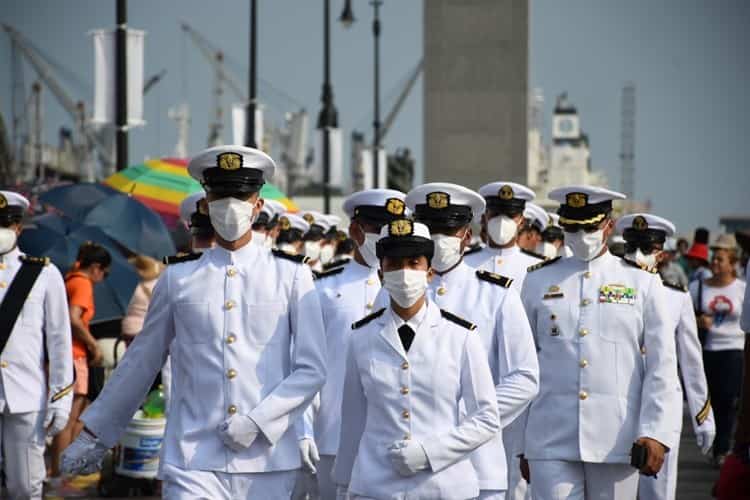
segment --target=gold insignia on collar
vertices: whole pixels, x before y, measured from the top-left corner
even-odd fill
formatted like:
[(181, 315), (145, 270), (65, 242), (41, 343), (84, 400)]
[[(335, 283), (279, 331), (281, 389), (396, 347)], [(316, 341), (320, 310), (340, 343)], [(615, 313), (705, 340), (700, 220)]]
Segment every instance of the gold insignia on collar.
[(284, 216), (281, 216), (279, 220), (279, 224), (280, 230), (286, 231), (287, 230), (291, 229), (291, 224), (288, 218)]
[(639, 215), (634, 218), (632, 222), (632, 228), (636, 230), (644, 230), (648, 229), (648, 224), (645, 218), (644, 217)]
[(411, 221), (407, 219), (399, 219), (391, 222), (389, 228), (389, 234), (392, 236), (407, 236), (413, 234), (413, 226)]
[(385, 207), (387, 212), (393, 215), (399, 216), (404, 214), (405, 208), (405, 203), (401, 199), (395, 198), (388, 198), (386, 202), (386, 206)]
[(566, 204), (573, 208), (581, 208), (586, 206), (588, 202), (588, 195), (584, 193), (577, 192), (573, 193), (568, 193), (566, 197)]
[(498, 197), (503, 200), (510, 200), (514, 198), (514, 192), (511, 186), (506, 184), (501, 187), (498, 193)]
[(316, 221), (315, 220), (313, 215), (309, 213), (305, 213), (303, 216), (303, 218), (308, 224), (312, 224)]
[(0, 209), (7, 207), (8, 203), (6, 197), (2, 194), (0, 194)]
[(225, 152), (217, 155), (217, 162), (219, 167), (223, 170), (227, 170), (231, 171), (239, 169), (242, 167), (243, 159), (242, 155), (238, 153), (232, 152)]
[(553, 285), (549, 287), (548, 292), (551, 293), (556, 293), (560, 291), (560, 290), (559, 286), (555, 285)]
[(450, 202), (450, 197), (448, 193), (442, 192), (432, 192), (427, 195), (427, 203), (430, 208), (435, 209), (444, 209), (448, 207)]

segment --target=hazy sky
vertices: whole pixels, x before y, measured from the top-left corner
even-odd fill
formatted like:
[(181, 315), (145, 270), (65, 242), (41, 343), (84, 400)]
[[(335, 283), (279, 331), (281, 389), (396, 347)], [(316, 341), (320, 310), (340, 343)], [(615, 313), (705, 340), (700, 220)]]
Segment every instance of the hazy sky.
[[(619, 188), (620, 92), (624, 81), (634, 81), (637, 89), (636, 147), (636, 195), (653, 201), (654, 212), (673, 219), (685, 233), (697, 225), (717, 226), (719, 214), (750, 214), (749, 146), (747, 119), (750, 115), (749, 76), (750, 3), (742, 0), (532, 0), (530, 12), (530, 85), (544, 89), (548, 119), (556, 94), (564, 90), (579, 108), (583, 127), (590, 136), (594, 166), (608, 172), (612, 188)], [(167, 77), (145, 97), (147, 127), (131, 132), (131, 164), (148, 156), (170, 155), (177, 133), (166, 109), (187, 100), (192, 108), (191, 151), (205, 147), (212, 104), (213, 75), (204, 59), (180, 31), (179, 22), (186, 21), (227, 52), (228, 69), (246, 78), (248, 0), (129, 0), (129, 25), (146, 31), (146, 76), (167, 68)], [(322, 73), (322, 0), (259, 0), (259, 75), (273, 85), (260, 84), (260, 95), (274, 119), (302, 104), (310, 113), (313, 124), (319, 110)], [(114, 26), (114, 0), (7, 0), (0, 2), (0, 21), (15, 27), (78, 78), (61, 79), (74, 97), (92, 101), (93, 69), (90, 29)], [(357, 22), (348, 30), (332, 22), (334, 92), (340, 123), (346, 134), (354, 127), (370, 131), (372, 102), (372, 9), (365, 0), (353, 0)], [(385, 115), (399, 87), (422, 54), (422, 0), (386, 0), (382, 10), (382, 86)], [(409, 146), (419, 161), (422, 156), (422, 107), (420, 82), (407, 102), (386, 141), (388, 147)], [(0, 113), (10, 119), (10, 45), (4, 33), (0, 38)], [(44, 95), (47, 142), (55, 143), (58, 125), (71, 123), (48, 91)], [(331, 0), (332, 14), (337, 18), (344, 0)], [(26, 84), (33, 82), (33, 71), (26, 69)], [(227, 118), (224, 138), (231, 139)], [(287, 100), (276, 89), (294, 98)]]

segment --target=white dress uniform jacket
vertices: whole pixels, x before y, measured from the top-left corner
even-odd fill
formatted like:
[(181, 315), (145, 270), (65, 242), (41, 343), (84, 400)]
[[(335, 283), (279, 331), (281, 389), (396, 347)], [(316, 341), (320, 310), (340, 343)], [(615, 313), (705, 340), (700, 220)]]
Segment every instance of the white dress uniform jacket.
[[(394, 316), (390, 309), (352, 333), (348, 355), (344, 390), (341, 440), (334, 468), (334, 479), (337, 484), (348, 485), (350, 494), (379, 499), (466, 499), (476, 497), (479, 491), (477, 477), (467, 455), (498, 432), (499, 424), (492, 379), (478, 333), (443, 317), (437, 305), (428, 301), (426, 315), (416, 332), (408, 354), (404, 350), (399, 337)], [(421, 444), (429, 461), (430, 469), (418, 472), (413, 477), (403, 477), (397, 472), (387, 454), (393, 442), (411, 438)], [(461, 400), (466, 404), (466, 416), (462, 418), (459, 408)]]
[(466, 264), (473, 268), (485, 270), (514, 279), (512, 285), (520, 294), (526, 275), (528, 267), (540, 263), (543, 259), (523, 250), (519, 247), (515, 245), (508, 248), (492, 248), (488, 246), (479, 251), (469, 255), (465, 256), (464, 260)]
[[(35, 282), (16, 322), (0, 359), (0, 414), (4, 411), (15, 414), (41, 411), (48, 407), (58, 407), (69, 411), (72, 400), (72, 390), (52, 403), (50, 398), (73, 383), (72, 350), (72, 338), (66, 292), (62, 276), (54, 265), (45, 265)], [(0, 257), (0, 304), (4, 298), (22, 264), (21, 257), (25, 256), (16, 248)], [(45, 349), (49, 365), (49, 378), (46, 373)]]
[[(461, 262), (457, 267), (441, 276), (435, 276), (429, 286), (428, 297), (443, 309), (452, 311), (477, 325), (480, 338), (487, 354), (495, 388), (495, 396), (502, 426), (508, 425), (519, 416), (538, 392), (539, 378), (539, 367), (529, 323), (518, 293), (498, 276), (492, 277), (504, 285), (479, 278), (476, 270)], [(493, 439), (472, 454), (472, 462), (476, 468), (482, 490), (505, 490), (507, 486), (507, 465), (502, 432), (498, 434)]]
[[(163, 448), (164, 462), (186, 469), (231, 472), (263, 472), (295, 469), (300, 466), (297, 437), (292, 427), (325, 380), (325, 342), (319, 302), (308, 267), (275, 255), (258, 245), (249, 244), (234, 252), (219, 247), (208, 250), (196, 260), (168, 266), (156, 285), (142, 332), (131, 345), (122, 361), (95, 402), (81, 417), (86, 425), (107, 446), (113, 445), (142, 401), (157, 372), (163, 365), (170, 346), (173, 375), (169, 414)], [(216, 427), (234, 413), (247, 415), (259, 426), (261, 433), (249, 448), (236, 453), (222, 443)]]
[(338, 449), (341, 420), (341, 406), (348, 345), (352, 333), (351, 325), (356, 321), (373, 312), (376, 297), (381, 287), (376, 269), (364, 266), (353, 260), (344, 267), (327, 272), (325, 276), (316, 280), (315, 285), (319, 295), (325, 328), (327, 355), (327, 374), (326, 382), (320, 392), (320, 404), (317, 413), (312, 413), (313, 404), (305, 413), (304, 437), (314, 438), (320, 454), (327, 455), (335, 455)]
[(525, 455), (530, 460), (559, 460), (601, 463), (629, 463), (632, 444), (640, 436), (650, 437), (670, 447), (674, 445), (674, 417), (681, 409), (681, 401), (675, 388), (678, 384), (673, 324), (667, 312), (664, 288), (658, 275), (644, 271), (607, 252), (589, 263), (572, 257), (550, 261), (528, 275), (523, 288), (522, 297), (537, 345), (541, 378), (539, 396), (530, 405), (525, 436)]

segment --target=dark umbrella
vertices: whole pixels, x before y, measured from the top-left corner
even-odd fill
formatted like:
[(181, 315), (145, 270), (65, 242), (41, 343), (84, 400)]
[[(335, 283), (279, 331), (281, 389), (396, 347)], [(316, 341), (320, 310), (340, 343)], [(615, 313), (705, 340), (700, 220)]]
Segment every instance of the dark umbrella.
[(70, 218), (85, 225), (99, 228), (106, 234), (132, 252), (146, 255), (159, 259), (164, 256), (174, 254), (175, 248), (167, 228), (161, 218), (149, 208), (134, 198), (99, 184), (82, 183), (54, 188), (40, 196), (40, 202), (53, 206)]
[(102, 282), (94, 286), (96, 314), (92, 322), (99, 322), (123, 317), (138, 281), (135, 271), (118, 249), (117, 243), (107, 236), (101, 229), (76, 223), (65, 217), (47, 214), (33, 219), (31, 226), (24, 229), (19, 238), (19, 248), (29, 255), (48, 256), (64, 275), (74, 265), (80, 244), (89, 241), (97, 243), (105, 247), (112, 256), (110, 275)]

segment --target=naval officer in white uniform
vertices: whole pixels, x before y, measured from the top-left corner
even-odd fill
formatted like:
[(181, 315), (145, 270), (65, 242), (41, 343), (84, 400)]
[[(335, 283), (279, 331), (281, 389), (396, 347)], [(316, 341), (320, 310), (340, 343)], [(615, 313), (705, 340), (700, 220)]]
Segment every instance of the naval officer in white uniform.
[(349, 344), (343, 394), (341, 434), (334, 470), (334, 480), (355, 499), (404, 499), (427, 500), (475, 498), (479, 492), (477, 476), (468, 457), (471, 452), (498, 433), (499, 422), (492, 379), (481, 340), (474, 325), (439, 307), (425, 295), (434, 246), (427, 227), (407, 219), (395, 219), (383, 228), (376, 249), (382, 271), (383, 285), (389, 296), (389, 305), (354, 323)]
[[(354, 193), (343, 202), (343, 210), (350, 219), (349, 234), (357, 244), (353, 260), (347, 264), (318, 274), (316, 286), (321, 304), (326, 332), (328, 371), (326, 382), (320, 393), (320, 402), (316, 411), (312, 404), (305, 414), (305, 424), (300, 443), (304, 464), (308, 464), (308, 470), (317, 469), (316, 475), (321, 500), (335, 500), (336, 488), (331, 478), (331, 472), (338, 447), (341, 424), (341, 405), (348, 344), (352, 333), (351, 324), (374, 311), (375, 301), (381, 286), (378, 274), (379, 265), (375, 248), (381, 227), (399, 217), (403, 217), (405, 210), (405, 194), (399, 191), (386, 189), (371, 189)], [(316, 466), (314, 462), (318, 454), (320, 462)]]
[(251, 244), (251, 225), (263, 202), (258, 193), (265, 180), (272, 177), (275, 166), (272, 159), (260, 151), (240, 146), (222, 146), (208, 149), (191, 160), (188, 168), (191, 175), (205, 185), (209, 216), (216, 233), (217, 247), (167, 267), (156, 285), (144, 326), (94, 404), (83, 414), (84, 432), (63, 454), (63, 468), (71, 472), (90, 472), (98, 467), (106, 450), (115, 444), (145, 396), (172, 343), (173, 388), (164, 443), (162, 470), (165, 498), (260, 499), (289, 498), (300, 462), (294, 423), (325, 381), (325, 341), (320, 307), (309, 268), (302, 263), (304, 259)]
[[(705, 455), (709, 452), (716, 434), (713, 414), (710, 403), (702, 356), (702, 350), (698, 335), (693, 303), (690, 295), (684, 286), (664, 280), (666, 301), (671, 316), (676, 345), (676, 351), (682, 384), (675, 386), (682, 400), (683, 385), (698, 446)], [(625, 244), (625, 258), (649, 268), (657, 268), (664, 255), (663, 250), (666, 239), (674, 235), (675, 227), (669, 220), (650, 214), (637, 213), (624, 216), (617, 221), (616, 231), (624, 236)], [(680, 436), (683, 422), (682, 411), (674, 415), (674, 443), (657, 478), (641, 477), (639, 484), (639, 500), (674, 500), (676, 493)]]
[(638, 470), (630, 466), (632, 445), (636, 442), (647, 449), (648, 457), (640, 472), (650, 475), (658, 473), (669, 448), (674, 445), (674, 412), (680, 412), (673, 324), (668, 314), (664, 288), (658, 275), (608, 253), (605, 243), (613, 231), (612, 200), (623, 199), (624, 195), (598, 187), (571, 186), (550, 191), (549, 198), (562, 203), (559, 212), (566, 240), (573, 252), (573, 257), (547, 261), (531, 269), (525, 281), (522, 296), (537, 345), (541, 378), (539, 395), (530, 405), (526, 427), (524, 452), (529, 463), (533, 498), (548, 500), (602, 499), (631, 500), (637, 496)]
[(465, 257), (465, 262), (470, 266), (512, 278), (512, 285), (520, 294), (527, 268), (542, 261), (538, 255), (520, 248), (517, 244), (518, 233), (525, 224), (524, 212), (526, 203), (534, 199), (535, 193), (530, 189), (518, 183), (500, 181), (483, 185), (478, 192), (486, 200), (486, 208), (481, 220), (482, 228), (487, 240), (487, 245), (481, 250)]
[(0, 191), (0, 442), (1, 448), (0, 471), (4, 471), (8, 496), (13, 499), (41, 499), (46, 469), (44, 459), (45, 435), (54, 436), (65, 428), (70, 411), (73, 385), (72, 340), (66, 293), (62, 276), (57, 268), (44, 259), (27, 256), (18, 249), (17, 240), (21, 232), (23, 215), (30, 203), (20, 194), (9, 191)]
[[(429, 285), (428, 298), (440, 307), (455, 312), (478, 326), (479, 335), (487, 353), (495, 387), (498, 410), (502, 426), (507, 426), (518, 417), (538, 391), (539, 371), (533, 339), (526, 315), (518, 293), (512, 286), (513, 279), (487, 271), (474, 269), (462, 262), (462, 254), (471, 239), (471, 221), (479, 219), (485, 208), (483, 198), (475, 192), (462, 186), (446, 183), (429, 183), (416, 188), (407, 193), (406, 204), (418, 221), (427, 225), (435, 242), (435, 255), (431, 261), (435, 275)], [(479, 499), (503, 499), (508, 486), (508, 471), (509, 455), (514, 446), (505, 442), (506, 435), (503, 431), (471, 455), (477, 472), (481, 491)]]

